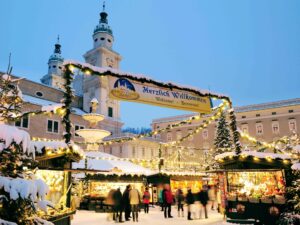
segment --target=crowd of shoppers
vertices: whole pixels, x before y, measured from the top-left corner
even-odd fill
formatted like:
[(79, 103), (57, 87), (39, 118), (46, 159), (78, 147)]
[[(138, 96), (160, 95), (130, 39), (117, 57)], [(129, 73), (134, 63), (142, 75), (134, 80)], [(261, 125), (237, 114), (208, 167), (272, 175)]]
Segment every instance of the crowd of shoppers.
[[(187, 189), (187, 193), (185, 196), (180, 186), (176, 191), (174, 196), (169, 184), (166, 184), (162, 190), (158, 194), (158, 202), (163, 212), (164, 218), (173, 218), (172, 213), (172, 205), (176, 203), (177, 207), (178, 217), (184, 217), (184, 204), (188, 205), (187, 206), (187, 219), (189, 220), (198, 219), (202, 218), (202, 214), (204, 211), (204, 218), (208, 218), (207, 205), (209, 201), (211, 204), (211, 210), (215, 210), (216, 205), (218, 211), (220, 205), (219, 198), (215, 186), (210, 186), (204, 185), (201, 190), (197, 193), (192, 193), (191, 189)], [(142, 194), (138, 191), (134, 185), (127, 185), (127, 186), (123, 193), (121, 193), (120, 189), (115, 190), (115, 189), (110, 190), (106, 199), (106, 204), (111, 206), (112, 211), (108, 215), (108, 220), (112, 219), (117, 222), (124, 222), (122, 214), (124, 212), (125, 217), (125, 221), (130, 221), (131, 217), (134, 222), (138, 222), (139, 218), (140, 206), (143, 205), (145, 214), (149, 213), (149, 205), (151, 197), (148, 187), (147, 186)], [(201, 206), (197, 218), (195, 210), (192, 210), (193, 206), (197, 202), (199, 202)], [(217, 205), (215, 204), (217, 199)]]

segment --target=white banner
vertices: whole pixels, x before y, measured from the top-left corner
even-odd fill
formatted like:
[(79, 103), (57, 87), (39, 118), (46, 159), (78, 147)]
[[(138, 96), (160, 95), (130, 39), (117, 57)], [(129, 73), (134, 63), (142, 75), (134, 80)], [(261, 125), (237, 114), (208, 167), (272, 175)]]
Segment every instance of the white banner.
[(146, 104), (150, 104), (163, 107), (168, 107), (176, 109), (199, 112), (202, 113), (211, 113), (211, 103), (209, 97), (203, 97), (199, 96), (192, 92), (184, 91), (176, 89), (172, 89), (162, 87), (149, 83), (144, 83), (137, 81), (125, 78), (119, 78), (110, 76), (108, 77), (109, 83), (109, 97), (115, 99), (129, 101), (138, 102)]

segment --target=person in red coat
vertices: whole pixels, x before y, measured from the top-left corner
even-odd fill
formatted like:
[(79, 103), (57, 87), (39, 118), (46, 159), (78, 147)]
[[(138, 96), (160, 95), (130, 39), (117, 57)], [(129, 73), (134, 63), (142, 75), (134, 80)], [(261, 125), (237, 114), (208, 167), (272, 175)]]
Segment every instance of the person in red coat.
[(173, 202), (173, 196), (169, 185), (165, 185), (165, 188), (163, 192), (164, 211), (164, 217), (167, 218), (171, 218), (174, 216), (171, 216), (171, 206)]
[(150, 198), (150, 194), (148, 190), (148, 187), (146, 187), (143, 195), (144, 211), (145, 213), (149, 213), (149, 206)]

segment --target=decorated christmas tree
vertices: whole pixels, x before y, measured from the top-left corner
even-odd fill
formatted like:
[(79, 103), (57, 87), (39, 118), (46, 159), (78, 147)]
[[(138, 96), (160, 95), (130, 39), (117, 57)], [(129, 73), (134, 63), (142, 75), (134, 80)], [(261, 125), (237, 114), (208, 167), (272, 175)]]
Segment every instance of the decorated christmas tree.
[(232, 143), (229, 126), (226, 120), (226, 115), (223, 110), (218, 121), (217, 130), (216, 137), (215, 135), (214, 144), (216, 156), (217, 155), (231, 150), (232, 144)]
[(214, 168), (218, 168), (218, 166), (214, 159), (215, 156), (221, 154), (225, 152), (231, 151), (232, 146), (232, 142), (230, 133), (230, 129), (228, 124), (226, 120), (226, 115), (224, 111), (222, 111), (219, 119), (218, 122), (216, 135), (214, 141), (214, 151), (212, 155), (212, 167)]
[[(48, 225), (53, 223), (44, 220), (37, 216), (37, 211), (40, 209), (46, 211), (48, 206), (52, 204), (44, 199), (48, 190), (47, 186), (42, 180), (34, 178), (32, 171), (35, 167), (36, 163), (34, 159), (35, 150), (30, 147), (30, 137), (27, 132), (20, 130), (15, 127), (3, 124), (0, 124), (0, 224), (9, 225), (22, 225), (41, 224)], [(20, 109), (22, 102), (21, 94), (15, 81), (9, 75), (5, 74), (0, 77), (0, 115), (1, 121), (9, 121), (14, 119), (17, 115), (20, 116)]]

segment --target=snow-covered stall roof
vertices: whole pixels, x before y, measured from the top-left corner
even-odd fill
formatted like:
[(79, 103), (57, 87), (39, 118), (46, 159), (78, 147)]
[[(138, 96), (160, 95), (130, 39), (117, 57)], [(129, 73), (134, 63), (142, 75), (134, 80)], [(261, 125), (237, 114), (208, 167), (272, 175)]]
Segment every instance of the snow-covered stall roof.
[(19, 129), (13, 126), (6, 125), (4, 124), (0, 124), (0, 140), (4, 141), (4, 143), (0, 143), (0, 151), (1, 151), (5, 148), (9, 147), (12, 143), (12, 142), (16, 142), (18, 144), (22, 143), (23, 151), (23, 152), (28, 154), (33, 153), (35, 152), (30, 150), (30, 134), (25, 131)]
[[(292, 158), (288, 155), (284, 154), (271, 153), (265, 152), (247, 151), (243, 151), (239, 154), (242, 156), (251, 156), (259, 158), (265, 158), (278, 159), (287, 160)], [(215, 158), (216, 160), (223, 159), (223, 158), (237, 156), (235, 152), (226, 152), (215, 156)]]
[[(105, 153), (101, 152), (86, 152), (87, 164), (87, 170), (104, 171), (109, 171), (112, 175), (116, 171), (120, 170), (120, 174), (127, 174), (146, 175), (150, 175), (154, 173), (151, 170), (135, 164), (127, 161), (122, 161), (121, 158)], [(72, 163), (72, 168), (75, 169), (85, 169), (85, 160), (81, 160), (80, 162), (76, 163)]]
[[(39, 98), (33, 97), (34, 96), (24, 95), (23, 93), (23, 101), (26, 102), (37, 105), (43, 106), (45, 111), (53, 110), (54, 108), (52, 107), (56, 106), (60, 106), (58, 105), (62, 103), (59, 103), (55, 102)], [(86, 113), (82, 110), (78, 108), (72, 107), (71, 111), (75, 114), (80, 116)]]

